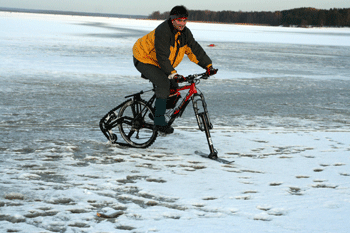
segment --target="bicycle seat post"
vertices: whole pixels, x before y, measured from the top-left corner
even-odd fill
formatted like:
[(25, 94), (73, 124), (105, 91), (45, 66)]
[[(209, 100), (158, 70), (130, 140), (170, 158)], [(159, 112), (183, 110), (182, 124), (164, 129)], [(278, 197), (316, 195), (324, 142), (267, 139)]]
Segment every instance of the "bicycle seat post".
[(135, 101), (136, 100), (140, 100), (141, 98), (141, 94), (145, 93), (143, 92), (145, 91), (140, 91), (140, 92), (133, 94), (125, 96), (125, 98), (133, 97)]
[(135, 101), (140, 100), (141, 100), (141, 94), (143, 94), (143, 91), (140, 92), (135, 95), (134, 96), (134, 100), (137, 100)]

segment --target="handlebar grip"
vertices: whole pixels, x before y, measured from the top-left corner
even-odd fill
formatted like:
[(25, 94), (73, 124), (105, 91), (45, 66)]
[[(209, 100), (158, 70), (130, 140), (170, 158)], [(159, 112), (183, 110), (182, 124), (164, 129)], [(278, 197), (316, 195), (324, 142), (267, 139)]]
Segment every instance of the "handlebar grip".
[(181, 83), (187, 81), (188, 78), (183, 76), (177, 75), (172, 79), (174, 80), (178, 83)]

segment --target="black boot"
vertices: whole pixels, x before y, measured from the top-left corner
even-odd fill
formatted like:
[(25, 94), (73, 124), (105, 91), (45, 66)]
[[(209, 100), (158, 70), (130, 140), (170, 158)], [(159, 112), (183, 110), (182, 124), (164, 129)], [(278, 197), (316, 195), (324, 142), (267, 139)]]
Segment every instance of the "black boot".
[(164, 116), (166, 109), (166, 105), (167, 99), (163, 99), (157, 98), (155, 102), (155, 110), (154, 125), (154, 129), (157, 130), (166, 134), (170, 134), (174, 132), (174, 129), (170, 126), (168, 124), (165, 120), (165, 116)]

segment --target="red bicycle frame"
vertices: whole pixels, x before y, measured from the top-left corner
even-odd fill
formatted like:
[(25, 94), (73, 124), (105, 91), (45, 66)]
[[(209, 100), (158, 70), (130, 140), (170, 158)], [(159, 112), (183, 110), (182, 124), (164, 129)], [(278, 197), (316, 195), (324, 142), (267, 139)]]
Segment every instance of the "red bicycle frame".
[(198, 93), (196, 88), (196, 84), (194, 83), (189, 84), (191, 85), (184, 86), (177, 89), (177, 94), (180, 91), (189, 89), (189, 91), (184, 99), (180, 105), (175, 110), (173, 114), (173, 115), (177, 116), (180, 112), (181, 110), (181, 115), (184, 110), (189, 102), (191, 97), (195, 94)]

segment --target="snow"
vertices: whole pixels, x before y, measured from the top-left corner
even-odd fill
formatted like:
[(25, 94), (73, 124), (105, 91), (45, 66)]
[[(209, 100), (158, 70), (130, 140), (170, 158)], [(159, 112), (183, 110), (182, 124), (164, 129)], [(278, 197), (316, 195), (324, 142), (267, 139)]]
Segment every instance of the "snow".
[(220, 42), (230, 41), (239, 42), (278, 43), (289, 44), (312, 45), (346, 46), (350, 46), (349, 37), (349, 28), (293, 28), (279, 27), (257, 26), (249, 26), (233, 25), (217, 24), (189, 23), (188, 27), (194, 31), (195, 39), (207, 41), (209, 37), (211, 41)]
[[(161, 21), (13, 13), (0, 12), (0, 102), (0, 232), (95, 232), (306, 232), (348, 232), (350, 208), (349, 82), (350, 28), (292, 28), (193, 23), (188, 23), (196, 39), (204, 46), (214, 43), (215, 47), (205, 49), (220, 70), (216, 77), (198, 85), (205, 95), (214, 126), (211, 133), (220, 157), (236, 162), (225, 165), (199, 157), (194, 151), (209, 152), (204, 133), (198, 130), (192, 110), (188, 110), (182, 120), (177, 120), (174, 134), (157, 138), (156, 142), (148, 149), (122, 148), (108, 143), (98, 128), (98, 121), (105, 113), (124, 100), (123, 96), (149, 87), (149, 83), (141, 79), (132, 64), (131, 49), (136, 39), (156, 27)], [(179, 67), (178, 71), (198, 73), (202, 70), (185, 60)], [(111, 218), (96, 217), (97, 212), (116, 215)]]

